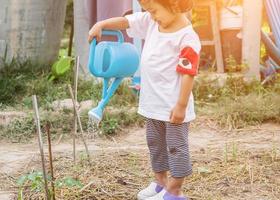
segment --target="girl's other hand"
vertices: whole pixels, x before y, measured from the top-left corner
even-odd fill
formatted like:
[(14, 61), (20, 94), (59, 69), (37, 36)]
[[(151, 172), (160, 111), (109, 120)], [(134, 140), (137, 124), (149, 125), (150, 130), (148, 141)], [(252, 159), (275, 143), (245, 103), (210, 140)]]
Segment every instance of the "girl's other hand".
[(90, 43), (95, 37), (97, 41), (100, 41), (101, 40), (102, 30), (102, 26), (98, 23), (97, 23), (90, 29), (89, 33), (88, 40)]
[(177, 104), (172, 110), (170, 116), (170, 123), (175, 124), (182, 124), (185, 118), (186, 108), (186, 106), (182, 106)]

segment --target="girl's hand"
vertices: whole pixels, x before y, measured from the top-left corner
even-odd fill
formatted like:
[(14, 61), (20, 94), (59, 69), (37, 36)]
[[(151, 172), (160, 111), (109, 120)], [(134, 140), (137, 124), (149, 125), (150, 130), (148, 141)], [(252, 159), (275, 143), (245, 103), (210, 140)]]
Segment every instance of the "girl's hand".
[(95, 37), (97, 41), (100, 41), (101, 39), (102, 31), (102, 27), (100, 23), (96, 23), (91, 29), (89, 32), (88, 41), (91, 42)]
[(172, 110), (170, 116), (170, 123), (177, 124), (182, 124), (185, 118), (186, 108), (186, 106), (181, 106), (183, 105), (176, 104), (176, 105)]

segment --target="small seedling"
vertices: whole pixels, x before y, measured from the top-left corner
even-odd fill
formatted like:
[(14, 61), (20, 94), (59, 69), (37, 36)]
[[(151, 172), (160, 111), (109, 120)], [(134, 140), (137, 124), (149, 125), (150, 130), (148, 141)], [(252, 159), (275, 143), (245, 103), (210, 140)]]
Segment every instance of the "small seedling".
[(224, 162), (227, 163), (228, 161), (228, 145), (226, 142), (224, 152)]
[[(17, 181), (17, 185), (19, 186), (18, 199), (19, 200), (23, 200), (24, 198), (23, 191), (26, 186), (29, 186), (32, 192), (33, 191), (38, 192), (42, 192), (44, 189), (44, 182), (43, 173), (40, 171), (34, 171), (34, 172), (24, 175), (21, 176)], [(46, 179), (51, 180), (51, 177), (49, 176), (46, 177), (48, 178)]]
[(235, 160), (237, 160), (238, 148), (236, 143), (234, 141), (232, 144), (232, 156), (233, 160), (237, 161)]

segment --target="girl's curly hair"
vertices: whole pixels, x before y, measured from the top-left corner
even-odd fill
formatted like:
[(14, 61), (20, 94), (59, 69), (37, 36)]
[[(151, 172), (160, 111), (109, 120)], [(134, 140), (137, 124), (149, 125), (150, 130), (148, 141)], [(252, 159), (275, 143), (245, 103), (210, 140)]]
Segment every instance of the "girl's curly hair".
[[(193, 4), (193, 0), (153, 0), (156, 1), (158, 3), (171, 10), (174, 12), (186, 12), (190, 11), (193, 7), (194, 3)], [(152, 0), (137, 0), (141, 3), (147, 3)]]

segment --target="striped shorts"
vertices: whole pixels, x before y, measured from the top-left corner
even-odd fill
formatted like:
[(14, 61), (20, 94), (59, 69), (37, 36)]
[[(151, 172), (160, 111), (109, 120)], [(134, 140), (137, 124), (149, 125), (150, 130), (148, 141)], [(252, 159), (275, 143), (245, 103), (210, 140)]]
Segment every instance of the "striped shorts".
[(161, 121), (153, 119), (146, 119), (146, 135), (147, 143), (149, 148), (152, 168), (154, 172), (170, 171), (172, 177), (177, 178), (185, 177), (192, 174), (192, 165), (190, 159), (189, 151), (188, 138), (189, 123), (177, 124), (172, 124), (169, 122)]

